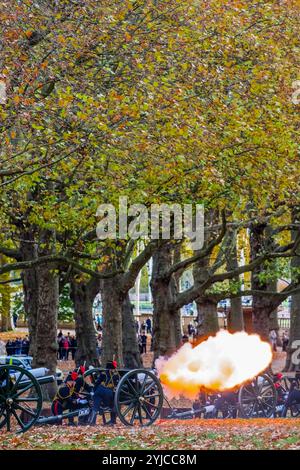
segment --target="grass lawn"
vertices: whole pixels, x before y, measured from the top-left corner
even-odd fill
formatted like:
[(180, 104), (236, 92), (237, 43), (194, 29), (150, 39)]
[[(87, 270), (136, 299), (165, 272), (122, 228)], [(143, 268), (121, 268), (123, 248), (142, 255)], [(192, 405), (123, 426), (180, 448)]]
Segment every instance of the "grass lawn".
[(45, 449), (58, 450), (89, 449), (124, 450), (137, 449), (153, 450), (169, 449), (182, 450), (186, 449), (193, 450), (211, 449), (226, 450), (245, 449), (249, 450), (272, 449), (300, 449), (300, 419), (281, 419), (221, 420), (204, 420), (196, 419), (183, 421), (176, 420), (160, 421), (151, 427), (142, 429), (138, 428), (129, 428), (119, 425), (113, 428), (95, 427), (85, 427), (51, 426), (32, 429), (23, 435), (16, 435), (0, 432), (0, 449)]

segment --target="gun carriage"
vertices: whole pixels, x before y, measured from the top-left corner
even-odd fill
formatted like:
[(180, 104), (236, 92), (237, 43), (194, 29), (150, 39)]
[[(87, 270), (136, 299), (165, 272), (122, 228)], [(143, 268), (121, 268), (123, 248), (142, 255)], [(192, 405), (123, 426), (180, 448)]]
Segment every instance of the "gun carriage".
[[(14, 365), (0, 366), (0, 429), (5, 428), (18, 433), (27, 431), (34, 425), (56, 424), (64, 419), (76, 416), (80, 419), (90, 414), (93, 391), (83, 392), (80, 408), (57, 416), (41, 416), (43, 405), (43, 399), (42, 386), (55, 381), (54, 377), (47, 374), (47, 369), (34, 369), (30, 371)], [(170, 407), (169, 418), (180, 419), (198, 417), (219, 417), (213, 412), (215, 406), (213, 396), (210, 397), (210, 402), (184, 412), (180, 412), (172, 408), (164, 394), (160, 381), (153, 370), (143, 369), (130, 370), (126, 369), (117, 369), (110, 372), (119, 376), (114, 392), (114, 408), (121, 423), (127, 426), (148, 426), (153, 424), (161, 415), (164, 399)], [(237, 399), (236, 406), (237, 413), (240, 417), (247, 418), (271, 417), (276, 416), (277, 392), (272, 377), (267, 374), (262, 374), (241, 385), (239, 389), (235, 391)], [(84, 378), (91, 386), (91, 390), (104, 369), (96, 368), (85, 371)], [(229, 404), (223, 413), (223, 417), (233, 417), (233, 406)], [(103, 406), (102, 413), (112, 411)]]

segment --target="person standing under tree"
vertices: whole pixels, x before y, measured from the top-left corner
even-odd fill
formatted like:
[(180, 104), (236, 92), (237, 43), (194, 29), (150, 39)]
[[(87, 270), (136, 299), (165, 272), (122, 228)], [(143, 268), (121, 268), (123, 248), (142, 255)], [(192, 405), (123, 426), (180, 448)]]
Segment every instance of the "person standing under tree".
[(146, 321), (146, 326), (147, 334), (151, 334), (152, 330), (152, 323), (150, 318), (148, 317)]
[(147, 336), (144, 331), (140, 337), (141, 339), (141, 354), (146, 353), (147, 353)]
[(17, 328), (17, 326), (18, 314), (16, 313), (13, 314), (13, 319), (14, 327)]
[(288, 332), (283, 332), (282, 339), (282, 351), (285, 352), (287, 351), (287, 347), (289, 342), (289, 337), (287, 333)]
[(270, 342), (272, 346), (273, 351), (277, 352), (277, 334), (275, 330), (271, 330), (269, 334)]

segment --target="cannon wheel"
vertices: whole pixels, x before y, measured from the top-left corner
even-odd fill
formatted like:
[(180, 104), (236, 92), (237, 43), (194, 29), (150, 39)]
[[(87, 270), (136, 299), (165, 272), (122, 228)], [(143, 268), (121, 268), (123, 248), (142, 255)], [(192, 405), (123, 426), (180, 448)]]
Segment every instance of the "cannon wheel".
[(261, 417), (268, 418), (274, 416), (277, 400), (277, 393), (272, 379), (266, 374), (262, 374), (253, 379), (252, 381), (244, 385), (240, 388), (238, 398), (240, 413), (243, 418)]
[(35, 377), (27, 370), (18, 366), (12, 365), (0, 366), (0, 430), (6, 426), (7, 431), (13, 431), (19, 433), (24, 432), (31, 428), (40, 416), (43, 402), (41, 388)]
[(119, 418), (122, 423), (128, 426), (132, 426), (136, 424), (143, 426), (148, 426), (154, 423), (159, 416), (162, 408), (164, 396), (162, 387), (157, 377), (151, 372), (144, 369), (136, 369), (125, 374), (121, 379), (117, 387), (115, 395), (115, 408)]

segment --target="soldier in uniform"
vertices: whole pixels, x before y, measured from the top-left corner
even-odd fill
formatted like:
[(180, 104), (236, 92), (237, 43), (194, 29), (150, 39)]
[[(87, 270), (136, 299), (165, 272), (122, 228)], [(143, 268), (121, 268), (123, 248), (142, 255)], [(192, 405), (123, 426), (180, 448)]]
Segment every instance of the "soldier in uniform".
[[(55, 397), (54, 398), (51, 409), (54, 416), (61, 415), (65, 410), (72, 411), (81, 408), (80, 400), (80, 392), (83, 387), (85, 383), (81, 374), (81, 377), (77, 371), (71, 371), (68, 375), (65, 381), (59, 388)], [(70, 425), (74, 425), (74, 417), (70, 417), (68, 420)]]
[(288, 409), (293, 405), (298, 405), (300, 408), (300, 372), (296, 372), (295, 378), (291, 379), (291, 387), (287, 398), (285, 403), (284, 404), (282, 411), (281, 417), (282, 417), (286, 418)]
[[(103, 415), (103, 421), (104, 425), (114, 425), (116, 422), (116, 413), (114, 409), (114, 393), (120, 378), (119, 374), (117, 370), (117, 364), (115, 360), (109, 361), (106, 365), (106, 370), (101, 373), (98, 379), (95, 384), (94, 389), (94, 399), (93, 408), (89, 420), (89, 424), (94, 425), (96, 421), (97, 414), (98, 412)], [(106, 422), (103, 408), (110, 408), (111, 420), (108, 422)]]

